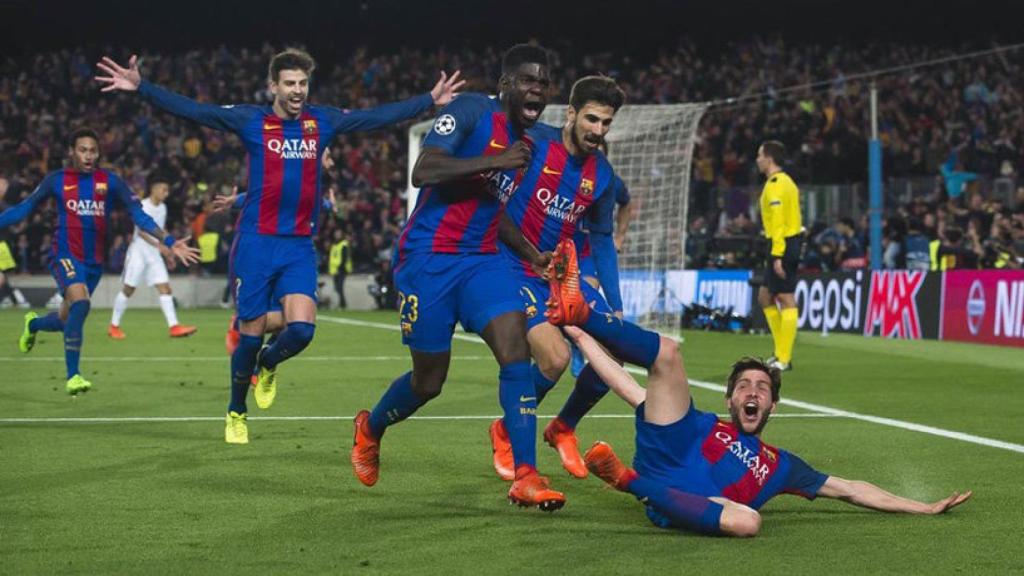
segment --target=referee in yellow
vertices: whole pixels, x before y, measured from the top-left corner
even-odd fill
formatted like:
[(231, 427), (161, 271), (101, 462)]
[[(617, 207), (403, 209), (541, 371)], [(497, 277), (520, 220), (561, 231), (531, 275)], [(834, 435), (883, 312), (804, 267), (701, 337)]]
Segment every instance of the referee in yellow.
[(784, 371), (790, 369), (797, 328), (798, 312), (794, 295), (797, 283), (796, 271), (799, 263), (803, 234), (798, 188), (789, 175), (784, 172), (782, 166), (786, 149), (780, 141), (768, 140), (759, 147), (756, 160), (758, 169), (767, 179), (760, 200), (760, 209), (765, 236), (770, 240), (770, 249), (763, 283), (758, 292), (758, 301), (763, 310), (774, 341), (774, 355), (769, 361), (774, 367)]

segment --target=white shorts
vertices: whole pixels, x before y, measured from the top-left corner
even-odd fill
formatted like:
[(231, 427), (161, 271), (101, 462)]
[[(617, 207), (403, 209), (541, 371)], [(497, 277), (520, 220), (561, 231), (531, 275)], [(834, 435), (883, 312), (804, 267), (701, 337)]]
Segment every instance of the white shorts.
[(169, 277), (165, 262), (157, 251), (141, 250), (130, 247), (127, 252), (122, 279), (123, 283), (129, 286), (138, 287), (144, 282), (148, 286), (169, 283)]

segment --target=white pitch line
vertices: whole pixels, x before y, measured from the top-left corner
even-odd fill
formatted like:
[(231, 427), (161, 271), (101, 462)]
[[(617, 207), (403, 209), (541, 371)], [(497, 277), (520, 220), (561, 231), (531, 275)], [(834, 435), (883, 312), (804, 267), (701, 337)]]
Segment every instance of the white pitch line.
[[(116, 423), (176, 423), (199, 422), (223, 422), (224, 416), (187, 416), (185, 417), (23, 417), (0, 418), (0, 424), (93, 424)], [(255, 416), (248, 419), (250, 421), (351, 421), (355, 416)], [(412, 416), (409, 420), (440, 421), (456, 421), (477, 420), (490, 421), (501, 417), (501, 415), (452, 415), (450, 416)], [(772, 418), (832, 418), (837, 416), (824, 413), (773, 414)], [(635, 414), (588, 414), (586, 419), (633, 419)], [(539, 415), (537, 419), (551, 419), (556, 415)], [(722, 414), (718, 417), (728, 418), (728, 415)]]
[[(203, 357), (185, 356), (176, 357), (166, 356), (155, 356), (151, 357), (141, 356), (107, 357), (88, 357), (87, 361), (110, 362), (186, 362), (194, 361), (201, 362), (227, 362), (231, 359), (229, 355), (222, 356)], [(289, 359), (289, 362), (302, 361), (322, 362), (335, 361), (395, 361), (410, 360), (409, 355), (391, 356), (304, 356), (300, 355)], [(0, 362), (6, 361), (13, 362), (64, 362), (65, 358), (61, 356), (35, 356), (9, 357), (0, 357)], [(452, 360), (469, 361), (491, 360), (494, 356), (452, 356)]]
[[(782, 398), (779, 403), (785, 405), (821, 413), (912, 431), (1015, 452), (1024, 454), (1024, 445), (984, 437), (895, 419), (857, 413), (792, 399)], [(335, 323), (391, 330), (400, 330), (398, 326), (394, 325), (327, 316), (319, 316), (317, 320), (324, 320)], [(689, 384), (694, 387), (724, 393), (725, 387), (718, 384), (690, 379)], [(454, 333), (453, 338), (471, 342), (484, 343), (482, 339), (465, 333)], [(630, 366), (626, 370), (636, 374), (646, 375), (646, 370)]]

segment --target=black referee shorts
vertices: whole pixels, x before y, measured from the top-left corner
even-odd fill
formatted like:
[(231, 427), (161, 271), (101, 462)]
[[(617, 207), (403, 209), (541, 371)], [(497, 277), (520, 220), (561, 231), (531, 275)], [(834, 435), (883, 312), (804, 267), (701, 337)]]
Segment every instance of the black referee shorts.
[[(771, 294), (790, 294), (795, 293), (797, 282), (797, 271), (799, 264), (802, 247), (803, 235), (797, 235), (786, 238), (786, 245), (784, 254), (781, 258), (769, 255), (764, 277), (763, 284)], [(786, 277), (782, 279), (774, 272), (775, 260), (781, 260)]]

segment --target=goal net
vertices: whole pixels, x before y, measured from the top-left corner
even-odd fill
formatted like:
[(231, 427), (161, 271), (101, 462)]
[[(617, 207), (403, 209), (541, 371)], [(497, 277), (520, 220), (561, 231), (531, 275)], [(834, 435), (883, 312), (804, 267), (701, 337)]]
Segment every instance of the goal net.
[[(661, 105), (625, 105), (617, 114), (608, 138), (610, 163), (628, 187), (632, 200), (634, 215), (619, 257), (624, 314), (630, 320), (667, 335), (678, 335), (683, 305), (678, 296), (682, 291), (687, 225), (691, 160), (698, 124), (707, 107), (704, 103)], [(409, 131), (409, 175), (407, 203), (410, 214), (418, 191), (410, 185), (412, 164), (418, 156), (423, 138), (432, 125), (432, 120), (412, 126)], [(541, 121), (557, 126), (564, 124), (565, 105), (548, 104)]]

